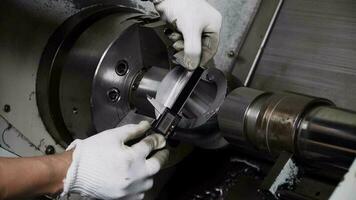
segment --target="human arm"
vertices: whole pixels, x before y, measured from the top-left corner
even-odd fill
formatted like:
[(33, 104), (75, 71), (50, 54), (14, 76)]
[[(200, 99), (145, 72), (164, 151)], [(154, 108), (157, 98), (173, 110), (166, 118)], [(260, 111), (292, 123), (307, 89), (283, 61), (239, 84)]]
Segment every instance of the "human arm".
[(30, 197), (48, 194), (55, 194), (60, 192), (63, 187), (63, 181), (72, 159), (72, 151), (68, 151), (63, 153), (55, 155), (24, 158), (0, 158), (0, 199), (16, 199), (24, 197)]
[(154, 134), (150, 135), (130, 146), (126, 146), (126, 142), (144, 136), (146, 132), (150, 127), (149, 122), (142, 122), (139, 124), (132, 124), (109, 130), (103, 132), (83, 140), (75, 140), (70, 146), (68, 151), (58, 155), (28, 158), (19, 158), (11, 159), (1, 158), (0, 165), (0, 194), (2, 199), (5, 199), (34, 196), (45, 194), (55, 194), (62, 191), (63, 196), (73, 192), (89, 197), (103, 199), (114, 199), (130, 197), (137, 199), (143, 198), (144, 192), (152, 187), (153, 183), (152, 176), (157, 173), (168, 156), (168, 150), (163, 150), (159, 151), (147, 159), (147, 157), (153, 150), (162, 149), (165, 145), (165, 140), (162, 135)]

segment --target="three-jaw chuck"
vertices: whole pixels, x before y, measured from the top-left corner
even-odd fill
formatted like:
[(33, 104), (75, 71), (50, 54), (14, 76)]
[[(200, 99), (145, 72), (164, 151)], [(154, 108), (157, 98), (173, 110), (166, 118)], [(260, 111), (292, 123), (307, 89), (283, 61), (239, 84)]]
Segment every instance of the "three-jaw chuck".
[[(63, 146), (68, 145), (75, 138), (85, 138), (102, 131), (127, 123), (135, 123), (139, 119), (155, 119), (155, 108), (147, 100), (147, 96), (155, 98), (159, 88), (167, 89), (166, 85), (175, 82), (174, 77), (180, 77), (182, 72), (174, 61), (174, 51), (167, 36), (172, 31), (156, 16), (149, 16), (131, 8), (112, 6), (99, 6), (84, 10), (66, 20), (55, 32), (50, 39), (43, 53), (37, 75), (37, 101), (41, 117), (51, 135)], [(211, 68), (204, 72), (201, 79), (187, 101), (182, 113), (182, 120), (178, 127), (182, 130), (198, 128), (214, 117), (218, 109), (222, 104), (227, 91), (227, 84), (223, 73), (219, 69)], [(215, 141), (212, 141), (202, 146), (214, 146)], [(220, 136), (218, 140), (223, 140)]]

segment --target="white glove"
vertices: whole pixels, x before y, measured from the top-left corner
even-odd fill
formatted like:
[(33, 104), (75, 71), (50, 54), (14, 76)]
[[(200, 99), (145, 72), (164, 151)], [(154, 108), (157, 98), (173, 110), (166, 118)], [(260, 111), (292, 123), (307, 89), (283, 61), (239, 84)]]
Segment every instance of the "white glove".
[(160, 0), (156, 2), (155, 6), (157, 10), (161, 15), (162, 18), (175, 26), (182, 34), (184, 39), (184, 43), (181, 35), (177, 33), (174, 33), (168, 37), (175, 42), (173, 46), (177, 51), (182, 51), (184, 48), (184, 53), (183, 66), (190, 70), (194, 70), (197, 66), (206, 67), (206, 65), (213, 57), (216, 54), (219, 42), (219, 37), (222, 21), (222, 17), (220, 13), (208, 3), (204, 0)]
[(72, 162), (68, 170), (64, 183), (64, 187), (62, 196), (72, 192), (77, 193), (87, 197), (102, 199), (142, 199), (145, 192), (153, 186), (153, 181), (152, 176), (158, 172), (164, 162), (168, 157), (168, 150), (160, 150), (147, 160), (146, 158), (153, 150), (162, 149), (165, 145), (165, 139), (162, 135), (154, 134), (148, 136), (132, 146), (125, 145), (126, 142), (144, 135), (145, 132), (150, 128), (150, 124), (146, 120), (138, 124), (133, 124), (127, 125), (100, 133), (84, 140), (76, 140), (69, 146), (67, 150), (75, 148), (72, 157)]

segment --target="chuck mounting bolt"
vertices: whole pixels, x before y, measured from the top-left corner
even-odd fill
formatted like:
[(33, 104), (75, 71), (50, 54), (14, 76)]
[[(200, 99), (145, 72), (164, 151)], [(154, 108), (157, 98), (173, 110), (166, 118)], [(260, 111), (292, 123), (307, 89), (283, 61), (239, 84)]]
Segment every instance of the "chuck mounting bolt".
[(127, 61), (123, 60), (119, 60), (117, 64), (115, 70), (117, 74), (117, 75), (122, 76), (126, 75), (126, 74), (128, 70), (128, 65)]
[(117, 102), (120, 98), (120, 91), (116, 88), (111, 88), (107, 93), (107, 95), (108, 99), (112, 102)]

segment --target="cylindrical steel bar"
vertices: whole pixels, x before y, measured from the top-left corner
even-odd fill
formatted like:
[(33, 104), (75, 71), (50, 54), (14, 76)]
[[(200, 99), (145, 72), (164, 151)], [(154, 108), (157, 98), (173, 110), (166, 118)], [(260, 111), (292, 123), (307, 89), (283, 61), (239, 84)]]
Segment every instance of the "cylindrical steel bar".
[(314, 162), (321, 163), (325, 162), (330, 165), (345, 166), (347, 169), (356, 156), (356, 112), (341, 109), (334, 107), (321, 106), (313, 109), (308, 112), (300, 123), (297, 144), (298, 152), (302, 157)]
[(269, 154), (274, 157), (283, 151), (295, 153), (299, 158), (319, 163), (323, 163), (329, 166), (337, 167), (346, 169), (356, 156), (356, 112), (348, 111), (335, 107), (332, 102), (325, 99), (318, 98), (291, 93), (278, 93), (274, 94), (253, 89), (241, 87), (236, 89), (229, 94), (219, 112), (218, 116), (219, 126), (223, 135), (230, 143), (243, 149), (258, 150)]

